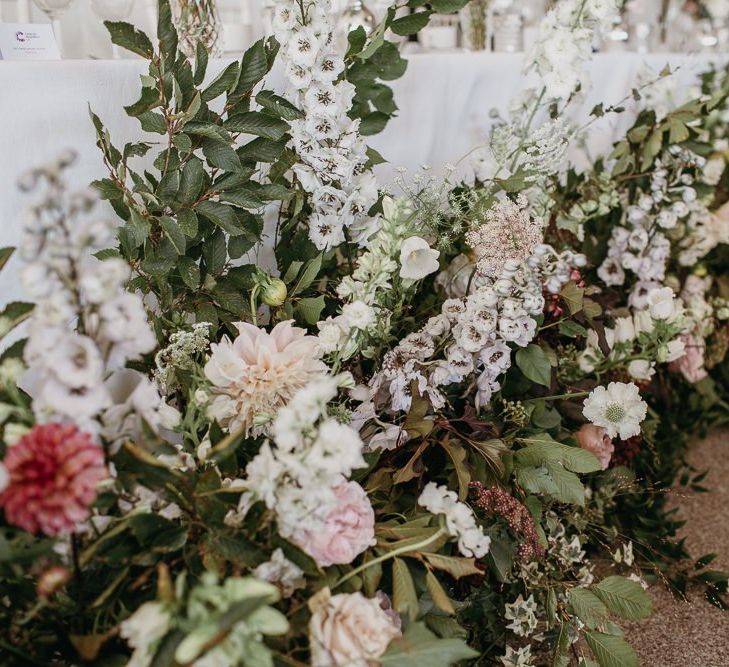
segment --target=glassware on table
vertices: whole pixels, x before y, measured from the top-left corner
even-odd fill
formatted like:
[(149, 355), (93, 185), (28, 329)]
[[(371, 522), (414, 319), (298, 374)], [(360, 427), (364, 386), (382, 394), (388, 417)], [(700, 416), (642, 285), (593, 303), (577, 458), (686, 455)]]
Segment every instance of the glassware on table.
[(456, 49), (458, 45), (458, 37), (459, 19), (457, 15), (445, 14), (432, 14), (428, 25), (418, 33), (418, 40), (425, 51), (451, 51)]
[(471, 0), (460, 12), (460, 22), (462, 33), (462, 46), (467, 49), (474, 51), (485, 50), (487, 47), (487, 37), (488, 33), (487, 20), (489, 0)]
[[(135, 0), (91, 0), (91, 5), (93, 10), (102, 20), (117, 21), (121, 21), (126, 19), (130, 16)], [(120, 59), (120, 49), (116, 44), (112, 44), (112, 59)]]
[(62, 15), (72, 2), (72, 0), (33, 0), (34, 3), (40, 10), (44, 12), (51, 22), (54, 34), (55, 35), (59, 50), (62, 54), (62, 42), (60, 20)]
[(346, 41), (350, 32), (361, 26), (364, 30), (366, 35), (370, 35), (375, 28), (377, 23), (376, 17), (370, 9), (363, 4), (362, 0), (350, 0), (339, 19), (336, 32)]
[(502, 0), (498, 5), (494, 7), (493, 18), (493, 50), (496, 52), (507, 52), (509, 53), (524, 51), (524, 37), (523, 33), (524, 25), (524, 20), (520, 8), (516, 6), (516, 3)]
[(180, 48), (185, 55), (191, 58), (195, 56), (198, 43), (202, 43), (210, 55), (214, 57), (220, 55), (222, 46), (222, 28), (217, 6), (215, 0), (172, 0), (173, 18), (178, 34)]

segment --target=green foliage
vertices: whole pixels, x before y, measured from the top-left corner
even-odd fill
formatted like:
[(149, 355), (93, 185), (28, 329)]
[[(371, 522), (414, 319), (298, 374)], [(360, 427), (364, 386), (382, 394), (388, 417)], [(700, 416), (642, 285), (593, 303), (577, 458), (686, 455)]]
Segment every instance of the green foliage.
[[(117, 150), (98, 116), (91, 114), (109, 177), (94, 183), (104, 198), (108, 199), (124, 222), (119, 232), (120, 251), (140, 276), (136, 286), (157, 296), (163, 318), (174, 319), (191, 312), (199, 321), (212, 320), (214, 326), (250, 316), (248, 301), (240, 294), (252, 285), (230, 270), (231, 263), (257, 245), (263, 229), (262, 209), (268, 202), (289, 200), (291, 191), (282, 175), (265, 183), (260, 176), (261, 163), (272, 163), (272, 172), (287, 156), (285, 149), (289, 121), (302, 115), (294, 106), (268, 90), (253, 91), (271, 68), (278, 47), (273, 39), (257, 41), (238, 62), (232, 63), (207, 84), (207, 55), (199, 48), (194, 65), (177, 50), (177, 39), (167, 0), (160, 2), (159, 39), (155, 48), (146, 36), (128, 24), (106, 22), (112, 41), (150, 61), (138, 101), (126, 107), (127, 114), (138, 119), (143, 130), (162, 135), (162, 149), (150, 155), (156, 146), (149, 142), (130, 143)], [(144, 165), (153, 165), (153, 170), (134, 167), (134, 158), (144, 158)]]

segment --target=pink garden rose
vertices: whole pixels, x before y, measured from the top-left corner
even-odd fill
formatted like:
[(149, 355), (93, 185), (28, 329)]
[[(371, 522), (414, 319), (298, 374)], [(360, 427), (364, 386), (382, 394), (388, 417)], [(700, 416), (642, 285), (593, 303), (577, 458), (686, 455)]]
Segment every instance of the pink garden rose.
[(0, 495), (0, 506), (4, 509), (6, 521), (31, 533), (41, 532), (50, 536), (72, 532), (77, 523), (89, 517), (89, 507), (96, 497), (98, 484), (108, 476), (102, 448), (93, 442), (89, 434), (81, 431), (74, 425), (50, 423), (35, 426), (14, 445), (8, 448), (3, 462), (8, 474), (8, 485)]
[(375, 514), (364, 490), (357, 482), (347, 481), (337, 485), (334, 490), (338, 502), (335, 508), (329, 512), (322, 525), (318, 525), (316, 530), (307, 531), (300, 546), (307, 553), (322, 567), (338, 564), (347, 564), (352, 562), (356, 556), (375, 543), (374, 534)]
[(576, 434), (580, 447), (594, 454), (598, 460), (603, 470), (608, 468), (615, 447), (605, 428), (591, 424), (584, 424)]
[(688, 382), (694, 384), (702, 380), (708, 375), (704, 365), (705, 361), (705, 343), (700, 337), (689, 334), (684, 334), (681, 338), (685, 345), (685, 354), (669, 364), (669, 368), (676, 372), (680, 372)]

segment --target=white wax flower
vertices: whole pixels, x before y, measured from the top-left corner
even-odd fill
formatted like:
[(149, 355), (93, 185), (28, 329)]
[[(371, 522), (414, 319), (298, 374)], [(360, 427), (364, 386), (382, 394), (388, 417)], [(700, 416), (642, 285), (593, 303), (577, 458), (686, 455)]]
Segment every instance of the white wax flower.
[(406, 239), (401, 246), (400, 255), (400, 277), (409, 280), (418, 280), (422, 279), (428, 275), (437, 271), (439, 267), (438, 258), (440, 254), (438, 250), (433, 250), (423, 238), (417, 236), (413, 236)]
[(644, 420), (647, 413), (647, 404), (642, 400), (638, 387), (632, 383), (611, 382), (607, 387), (601, 386), (595, 388), (585, 400), (583, 406), (583, 415), (592, 423), (606, 429), (608, 435), (612, 438), (618, 436), (624, 440), (640, 434), (640, 423)]

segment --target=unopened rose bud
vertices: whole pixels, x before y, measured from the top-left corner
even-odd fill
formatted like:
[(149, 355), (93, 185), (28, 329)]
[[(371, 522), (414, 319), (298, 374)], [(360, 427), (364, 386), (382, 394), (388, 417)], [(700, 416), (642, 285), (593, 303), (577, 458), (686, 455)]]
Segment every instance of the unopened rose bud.
[(52, 566), (43, 572), (38, 579), (36, 590), (39, 597), (48, 598), (62, 589), (71, 578), (71, 572), (63, 566)]
[(269, 284), (262, 289), (261, 298), (262, 302), (269, 306), (275, 307), (280, 306), (285, 302), (287, 295), (287, 289), (285, 284), (280, 278), (271, 278)]

